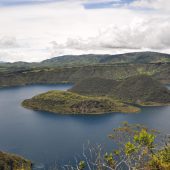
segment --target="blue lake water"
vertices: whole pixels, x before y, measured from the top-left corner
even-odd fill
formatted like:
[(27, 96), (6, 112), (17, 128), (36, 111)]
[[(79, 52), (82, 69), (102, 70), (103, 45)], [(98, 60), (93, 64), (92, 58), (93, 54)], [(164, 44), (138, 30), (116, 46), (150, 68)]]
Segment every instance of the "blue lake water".
[(134, 114), (128, 114), (116, 113), (97, 116), (79, 116), (59, 115), (43, 112), (39, 112), (26, 109), (21, 106), (21, 102), (25, 99), (46, 91), (55, 89), (60, 90), (65, 90), (72, 86), (71, 85), (64, 85), (34, 85), (22, 87), (16, 87), (0, 89), (0, 150), (18, 154), (23, 156), (33, 161), (37, 165), (51, 166), (56, 162), (61, 164), (70, 160), (79, 153), (82, 152), (82, 146), (89, 141), (92, 143), (101, 143), (106, 150), (112, 149), (113, 145), (112, 141), (108, 139), (107, 135), (111, 133), (113, 128), (119, 126), (123, 121), (127, 121), (130, 123), (140, 123), (152, 128), (156, 128), (165, 133), (170, 133), (170, 106), (160, 107), (144, 107), (140, 113)]

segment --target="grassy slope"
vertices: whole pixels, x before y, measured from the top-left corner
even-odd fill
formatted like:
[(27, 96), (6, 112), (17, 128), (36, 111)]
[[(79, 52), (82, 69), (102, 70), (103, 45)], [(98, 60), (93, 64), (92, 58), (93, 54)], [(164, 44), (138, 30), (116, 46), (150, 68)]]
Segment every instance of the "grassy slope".
[(170, 104), (170, 91), (165, 87), (157, 81), (148, 76), (147, 76), (141, 75), (143, 76), (136, 76), (128, 78), (122, 81), (112, 90), (112, 94), (120, 99), (127, 101), (128, 101), (141, 104), (142, 105), (153, 105)]
[(97, 77), (93, 78), (91, 78), (85, 79), (79, 82), (72, 87), (69, 91), (71, 91), (75, 92), (79, 94), (88, 95), (95, 95), (93, 96), (98, 95), (96, 96), (100, 95), (100, 96), (104, 95), (108, 95), (111, 91), (110, 91), (113, 87), (117, 86), (118, 82), (114, 80), (110, 79), (106, 79)]
[(30, 161), (23, 158), (19, 156), (11, 154), (5, 153), (0, 151), (0, 170), (12, 170), (10, 169), (15, 170), (31, 170), (31, 166), (32, 166)]
[(113, 112), (138, 112), (139, 110), (138, 108), (124, 104), (106, 97), (99, 97), (85, 96), (79, 95), (75, 93), (70, 92), (54, 91), (49, 91), (49, 92), (41, 94), (30, 99), (25, 100), (22, 104), (24, 107), (36, 110), (40, 110), (47, 111), (55, 113), (72, 114), (97, 114)]
[(81, 81), (74, 86), (70, 91), (75, 92), (80, 94), (84, 94), (88, 95), (88, 94), (92, 95), (96, 95), (100, 96), (104, 94), (123, 101), (125, 102), (134, 103), (142, 105), (159, 105), (170, 104), (170, 91), (157, 81), (148, 76), (144, 75), (139, 75), (141, 76), (134, 76), (120, 81), (116, 81), (104, 79), (97, 78), (93, 79), (93, 78)]
[(41, 83), (46, 84), (64, 83), (66, 82), (75, 83), (83, 79), (85, 79), (95, 77), (118, 80), (137, 75), (142, 74), (150, 75), (160, 81), (166, 83), (170, 83), (170, 76), (169, 72), (170, 68), (170, 64), (123, 64), (119, 65), (115, 64), (117, 65), (113, 65), (91, 66), (78, 67), (56, 68), (36, 68), (28, 70), (15, 71), (9, 72), (4, 72), (0, 73), (0, 87), (7, 86), (25, 85), (28, 84), (37, 84)]

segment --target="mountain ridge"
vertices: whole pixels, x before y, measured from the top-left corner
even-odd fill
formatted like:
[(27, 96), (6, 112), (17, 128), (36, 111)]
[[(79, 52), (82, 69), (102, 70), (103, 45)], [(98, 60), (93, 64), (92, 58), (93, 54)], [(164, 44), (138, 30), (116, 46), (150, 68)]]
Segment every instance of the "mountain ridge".
[[(92, 65), (93, 64), (103, 64), (130, 63), (155, 63), (164, 62), (162, 63), (170, 62), (170, 54), (159, 53), (157, 52), (151, 52), (147, 51), (145, 52), (137, 52), (118, 54), (111, 55), (109, 54), (93, 54), (75, 55), (67, 55), (56, 57), (42, 61), (41, 64), (46, 64), (53, 63), (53, 65), (57, 64), (57, 63), (61, 65), (64, 64), (69, 65), (74, 64), (78, 64), (83, 65), (88, 64)], [(68, 62), (66, 63), (63, 62)]]
[[(27, 62), (23, 61), (11, 62), (7, 62), (1, 61), (0, 64), (19, 65), (27, 65), (31, 64), (36, 65), (40, 65), (44, 66), (47, 64), (51, 64), (53, 65), (58, 63), (59, 64), (66, 64), (66, 66), (69, 62), (69, 65), (74, 63), (77, 64), (84, 64), (82, 65), (89, 64), (99, 64), (118, 63), (147, 63), (166, 62), (170, 62), (170, 54), (157, 52), (148, 51), (145, 51), (141, 52), (131, 52), (119, 54), (91, 54), (71, 55), (65, 55), (54, 57), (38, 62)], [(150, 62), (154, 59), (156, 59), (156, 61), (154, 62)]]

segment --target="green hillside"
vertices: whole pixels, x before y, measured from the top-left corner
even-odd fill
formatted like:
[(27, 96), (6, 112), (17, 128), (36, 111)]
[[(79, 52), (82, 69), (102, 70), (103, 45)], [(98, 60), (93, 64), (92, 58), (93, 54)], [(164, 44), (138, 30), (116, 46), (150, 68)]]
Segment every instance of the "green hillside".
[(107, 95), (112, 91), (110, 91), (113, 87), (117, 86), (118, 82), (114, 80), (110, 79), (107, 79), (95, 77), (96, 78), (91, 78), (85, 79), (75, 84), (69, 91), (72, 91), (80, 94), (91, 95)]
[(32, 84), (46, 84), (67, 83), (76, 83), (84, 79), (93, 78), (95, 77), (107, 79), (118, 80), (124, 79), (128, 77), (144, 74), (149, 75), (161, 82), (166, 84), (170, 83), (170, 64), (121, 64), (115, 65), (106, 65), (90, 66), (74, 67), (52, 68), (36, 68), (38, 67), (31, 69), (21, 70), (6, 72), (0, 72), (0, 87), (9, 86), (14, 86)]
[(74, 55), (68, 55), (60, 56), (45, 60), (41, 62), (28, 63), (26, 62), (16, 62), (12, 63), (6, 62), (0, 62), (0, 68), (6, 68), (7, 70), (11, 70), (11, 67), (14, 71), (14, 68), (19, 69), (28, 68), (26, 69), (41, 67), (68, 67), (96, 65), (121, 64), (130, 64), (128, 63), (135, 64), (139, 64), (162, 63), (170, 63), (170, 55), (168, 54), (161, 53), (155, 52), (135, 52), (131, 53), (128, 53), (111, 55), (107, 54), (94, 54)]
[(100, 96), (105, 94), (106, 95), (121, 100), (125, 102), (134, 103), (142, 105), (155, 105), (170, 104), (170, 91), (159, 82), (146, 75), (142, 75), (138, 76), (134, 76), (127, 78), (123, 80), (116, 81), (105, 79), (96, 78), (86, 79), (79, 82), (69, 90), (80, 94), (91, 95), (96, 95)]
[(138, 112), (139, 110), (138, 108), (128, 105), (122, 103), (107, 97), (100, 97), (84, 96), (74, 93), (70, 92), (54, 91), (49, 91), (49, 92), (41, 94), (30, 99), (23, 101), (22, 105), (27, 108), (35, 110), (47, 111), (50, 112), (64, 114), (98, 114), (114, 112)]
[(170, 91), (164, 86), (157, 81), (148, 76), (140, 75), (142, 76), (138, 76), (130, 77), (122, 81), (120, 81), (120, 83), (112, 89), (112, 94), (118, 98), (122, 100), (138, 103), (142, 105), (146, 105), (163, 104), (169, 103), (170, 105)]
[(151, 63), (166, 63), (170, 62), (170, 55), (168, 54), (159, 53), (155, 52), (135, 52), (133, 53), (128, 53), (116, 55), (112, 55), (104, 58), (105, 59), (100, 60), (100, 63), (137, 63), (135, 64), (144, 63), (142, 64)]
[(97, 55), (93, 54), (83, 55), (69, 55), (57, 57), (43, 61), (41, 64), (41, 65), (46, 66), (64, 66), (87, 65), (106, 64), (128, 63), (138, 63), (136, 64), (143, 63), (165, 63), (170, 62), (170, 55), (168, 54), (159, 53), (155, 52), (133, 52), (135, 53), (130, 53), (111, 55), (106, 54), (104, 55)]
[(165, 84), (170, 84), (170, 55), (161, 53), (151, 52), (137, 52), (135, 53), (130, 53), (115, 55), (96, 55), (92, 54), (86, 55), (78, 55), (80, 56), (70, 55), (57, 57), (43, 61), (39, 63), (28, 63), (24, 62), (6, 63), (0, 63), (0, 87), (9, 86), (13, 86), (42, 83), (43, 84), (69, 83), (76, 83), (84, 79), (92, 78), (96, 77), (115, 80), (120, 80), (129, 77), (143, 74), (151, 76), (161, 82)]

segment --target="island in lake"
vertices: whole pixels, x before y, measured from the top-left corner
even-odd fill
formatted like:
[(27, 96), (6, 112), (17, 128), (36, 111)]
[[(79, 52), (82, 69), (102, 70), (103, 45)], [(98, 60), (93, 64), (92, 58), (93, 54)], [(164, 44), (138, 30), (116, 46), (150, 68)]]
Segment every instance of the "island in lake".
[(113, 112), (138, 112), (139, 110), (138, 108), (123, 103), (112, 99), (113, 98), (106, 97), (86, 96), (81, 95), (71, 92), (53, 91), (49, 91), (49, 92), (38, 95), (30, 99), (25, 100), (22, 104), (24, 107), (29, 108), (35, 110), (47, 111), (55, 113), (70, 114), (97, 114)]
[(135, 76), (119, 81), (108, 79), (95, 78), (85, 79), (75, 84), (72, 88), (67, 91), (61, 92), (63, 91), (50, 91), (36, 96), (30, 99), (27, 99), (22, 102), (22, 105), (26, 108), (37, 110), (46, 111), (55, 113), (68, 114), (98, 114), (116, 112), (120, 112), (129, 113), (138, 112), (141, 110), (133, 104), (141, 106), (148, 105), (146, 106), (169, 105), (170, 103), (170, 91), (160, 83), (156, 80), (155, 80), (148, 76), (144, 75)]

